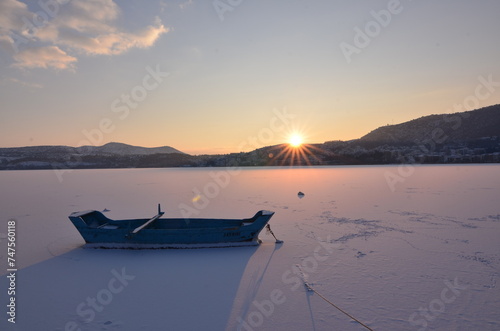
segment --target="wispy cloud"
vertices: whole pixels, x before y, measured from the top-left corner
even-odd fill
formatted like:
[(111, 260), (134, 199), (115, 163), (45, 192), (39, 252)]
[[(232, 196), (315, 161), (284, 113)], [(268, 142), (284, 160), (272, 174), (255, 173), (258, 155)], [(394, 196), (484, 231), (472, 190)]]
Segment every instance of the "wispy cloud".
[(120, 7), (112, 0), (98, 0), (74, 1), (64, 4), (59, 4), (57, 8), (40, 12), (31, 12), (26, 5), (18, 0), (1, 0), (0, 5), (0, 46), (11, 54), (14, 61), (13, 66), (20, 68), (38, 68), (73, 69), (78, 57), (82, 55), (116, 55), (121, 54), (132, 48), (147, 48), (152, 46), (161, 35), (170, 31), (162, 23), (158, 17), (148, 26), (133, 32), (126, 31), (116, 24), (121, 14)]
[(16, 78), (11, 77), (7, 77), (7, 78), (2, 79), (2, 84), (9, 83), (13, 83), (21, 85), (26, 87), (35, 88), (43, 88), (43, 85), (36, 83), (24, 81)]
[(35, 47), (27, 48), (14, 55), (15, 62), (12, 66), (22, 68), (50, 68), (62, 70), (67, 69), (74, 69), (74, 64), (77, 60), (75, 57), (71, 56), (56, 46), (46, 46), (42, 47)]
[(183, 10), (189, 6), (193, 4), (193, 0), (187, 0), (183, 2), (182, 2), (179, 4), (179, 8)]

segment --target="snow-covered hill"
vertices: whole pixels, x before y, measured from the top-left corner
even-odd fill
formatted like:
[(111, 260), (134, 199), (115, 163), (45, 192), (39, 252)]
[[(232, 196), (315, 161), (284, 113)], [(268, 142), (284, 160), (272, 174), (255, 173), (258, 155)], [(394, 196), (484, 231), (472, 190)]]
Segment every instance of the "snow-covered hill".
[(114, 142), (110, 142), (102, 146), (81, 146), (76, 149), (87, 154), (107, 154), (130, 155), (141, 155), (164, 154), (177, 153), (186, 154), (176, 149), (169, 146), (156, 147), (150, 148), (146, 147), (134, 146), (126, 144)]
[(83, 146), (79, 147), (59, 146), (36, 146), (13, 148), (0, 148), (0, 169), (5, 170), (28, 169), (56, 169), (79, 168), (119, 168), (142, 167), (158, 167), (179, 166), (190, 164), (191, 156), (174, 148), (167, 146), (152, 148), (141, 147), (118, 143), (109, 143), (102, 146)]
[(0, 156), (12, 156), (44, 154), (48, 155), (53, 154), (72, 154), (89, 155), (104, 154), (127, 155), (142, 155), (165, 154), (175, 153), (182, 154), (186, 154), (170, 146), (156, 147), (152, 148), (136, 146), (115, 142), (111, 142), (101, 146), (94, 146), (90, 145), (78, 147), (62, 146), (34, 146), (24, 147), (0, 148)]

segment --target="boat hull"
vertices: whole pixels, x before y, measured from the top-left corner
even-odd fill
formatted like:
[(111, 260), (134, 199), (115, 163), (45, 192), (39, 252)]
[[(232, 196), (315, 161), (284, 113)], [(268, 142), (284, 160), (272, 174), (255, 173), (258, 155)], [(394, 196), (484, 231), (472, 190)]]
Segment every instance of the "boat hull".
[(158, 219), (137, 233), (132, 232), (149, 220), (147, 219), (111, 220), (98, 211), (72, 213), (69, 217), (89, 247), (123, 248), (127, 247), (136, 248), (168, 248), (201, 247), (247, 245), (254, 245), (259, 243), (258, 235), (275, 213), (267, 211), (258, 211), (253, 218), (244, 219)]

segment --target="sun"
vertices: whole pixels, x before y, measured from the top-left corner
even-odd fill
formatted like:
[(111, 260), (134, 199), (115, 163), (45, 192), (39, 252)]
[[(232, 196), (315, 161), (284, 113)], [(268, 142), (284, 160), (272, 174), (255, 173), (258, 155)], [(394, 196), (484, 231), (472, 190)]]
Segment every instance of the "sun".
[(273, 147), (272, 153), (268, 154), (270, 159), (268, 164), (285, 166), (286, 165), (294, 166), (313, 165), (320, 165), (324, 163), (322, 159), (316, 156), (316, 154), (321, 155), (325, 154), (320, 147), (317, 146), (321, 144), (311, 144), (306, 142), (310, 140), (308, 133), (300, 128), (290, 128), (290, 130), (286, 132), (283, 137), (286, 142)]
[(292, 134), (289, 139), (289, 143), (292, 147), (296, 147), (296, 148), (301, 146), (303, 142), (303, 137), (298, 134)]

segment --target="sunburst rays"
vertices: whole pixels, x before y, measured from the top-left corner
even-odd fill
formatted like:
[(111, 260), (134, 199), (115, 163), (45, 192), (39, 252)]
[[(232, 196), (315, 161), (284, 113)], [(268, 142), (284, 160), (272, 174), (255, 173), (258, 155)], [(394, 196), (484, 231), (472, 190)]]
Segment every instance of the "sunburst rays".
[(277, 146), (280, 150), (277, 154), (272, 157), (273, 162), (275, 162), (279, 165), (286, 165), (295, 166), (321, 164), (322, 160), (317, 157), (317, 154), (323, 152), (323, 150), (313, 145), (309, 144), (302, 143), (295, 145), (290, 142), (289, 144), (284, 144)]

